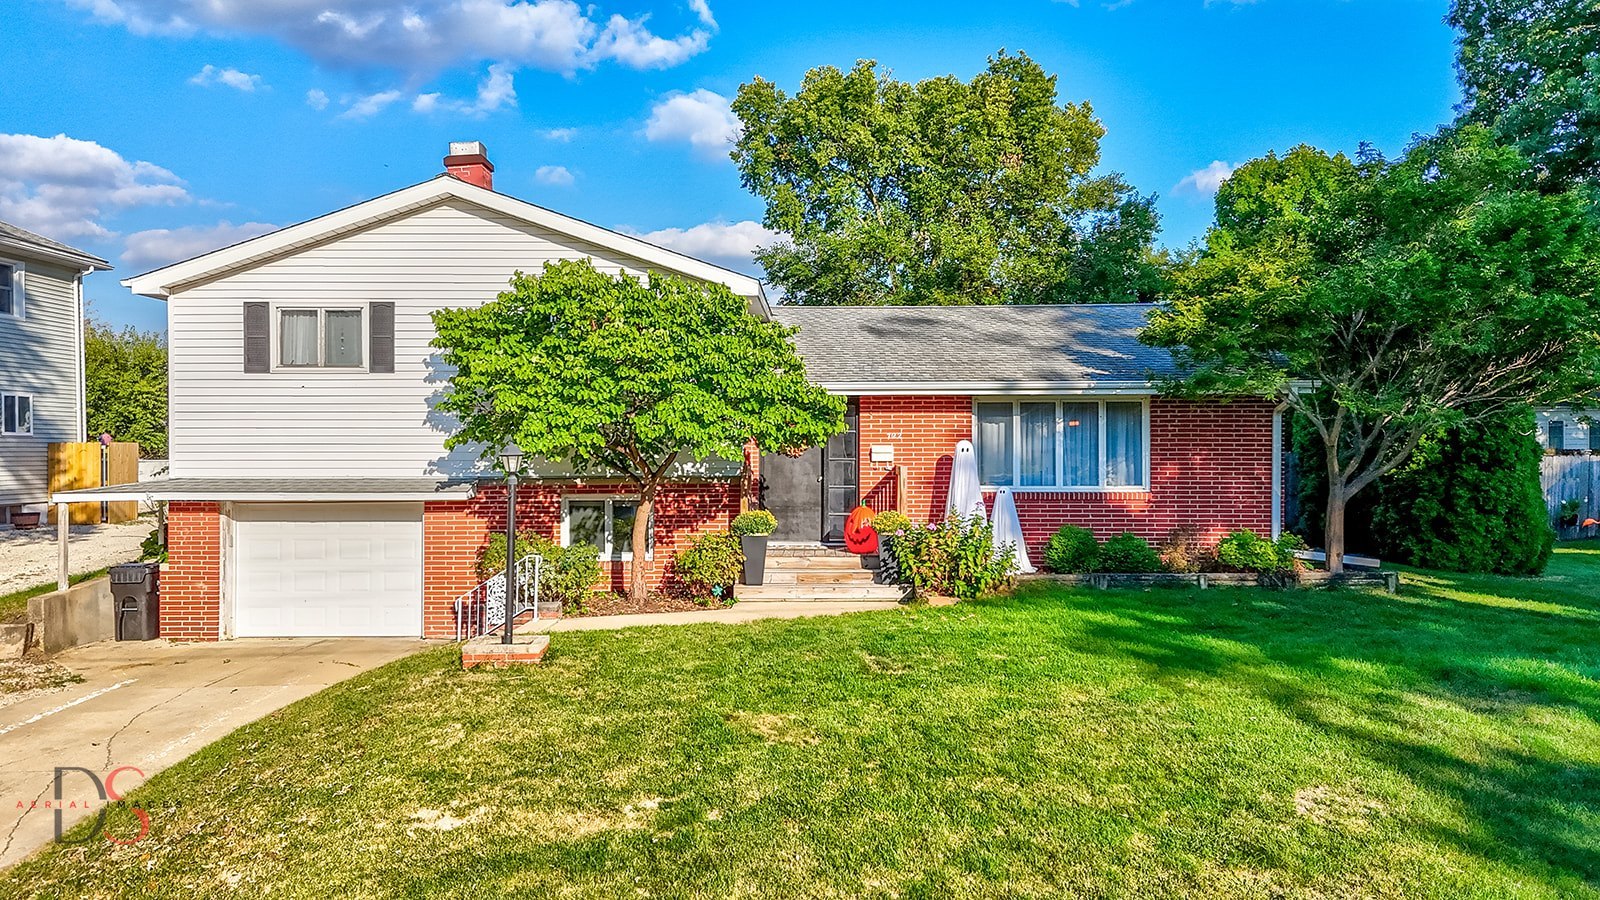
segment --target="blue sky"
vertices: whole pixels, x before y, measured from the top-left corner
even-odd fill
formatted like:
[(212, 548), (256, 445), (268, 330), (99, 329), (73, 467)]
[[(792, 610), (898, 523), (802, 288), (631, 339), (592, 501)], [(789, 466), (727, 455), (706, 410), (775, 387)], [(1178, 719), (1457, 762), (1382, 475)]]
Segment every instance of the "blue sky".
[(1161, 197), (1163, 243), (1179, 247), (1200, 236), (1211, 219), (1211, 191), (1230, 165), (1302, 142), (1350, 152), (1366, 140), (1391, 153), (1450, 118), (1457, 95), (1445, 0), (1016, 0), (985, 3), (739, 2), (704, 0), (421, 0), (8, 0), (0, 47), (9, 59), (25, 48), (28, 65), (9, 67), (0, 82), (0, 217), (106, 256), (118, 270), (90, 278), (87, 291), (97, 315), (115, 323), (164, 328), (165, 305), (128, 294), (118, 279), (267, 229), (299, 221), (435, 175), (449, 140), (483, 140), (496, 166), (496, 189), (604, 225), (649, 235), (660, 242), (755, 273), (747, 250), (762, 239), (760, 204), (744, 191), (723, 149), (730, 125), (725, 100), (755, 74), (793, 90), (808, 67), (873, 58), (908, 81), (951, 73), (967, 79), (999, 48), (1026, 51), (1059, 76), (1063, 99), (1090, 101), (1105, 126), (1102, 167)]

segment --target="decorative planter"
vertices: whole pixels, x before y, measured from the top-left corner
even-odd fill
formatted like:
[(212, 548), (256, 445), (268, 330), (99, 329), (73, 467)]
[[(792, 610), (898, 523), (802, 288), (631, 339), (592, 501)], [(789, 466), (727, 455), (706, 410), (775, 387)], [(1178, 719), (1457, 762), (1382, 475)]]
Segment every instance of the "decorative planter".
[(740, 546), (744, 558), (742, 576), (742, 583), (749, 586), (758, 586), (764, 583), (765, 562), (769, 535), (740, 535)]
[(19, 529), (30, 529), (38, 527), (40, 523), (40, 513), (36, 512), (19, 512), (11, 514), (10, 521), (13, 526)]

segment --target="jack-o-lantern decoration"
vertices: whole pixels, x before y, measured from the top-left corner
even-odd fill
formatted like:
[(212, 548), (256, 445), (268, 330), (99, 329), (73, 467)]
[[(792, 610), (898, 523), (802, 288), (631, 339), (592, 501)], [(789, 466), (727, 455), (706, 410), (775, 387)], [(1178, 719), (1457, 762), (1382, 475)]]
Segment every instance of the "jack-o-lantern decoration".
[(848, 517), (844, 526), (845, 547), (849, 552), (857, 554), (872, 554), (878, 552), (878, 535), (870, 525), (876, 513), (864, 504), (856, 508)]

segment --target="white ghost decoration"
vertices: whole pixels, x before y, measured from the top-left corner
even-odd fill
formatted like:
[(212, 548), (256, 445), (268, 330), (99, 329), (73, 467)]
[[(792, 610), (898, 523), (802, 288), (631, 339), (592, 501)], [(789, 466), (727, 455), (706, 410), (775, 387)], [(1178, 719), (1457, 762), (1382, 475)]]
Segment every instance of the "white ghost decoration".
[(981, 491), (975, 449), (970, 441), (962, 440), (956, 446), (951, 474), (947, 513), (953, 516), (987, 518)]
[(1013, 548), (1013, 572), (1026, 574), (1035, 572), (1035, 568), (1031, 563), (1021, 529), (1020, 522), (1014, 498), (1010, 488), (1000, 488), (996, 496), (992, 517), (993, 525), (993, 544), (997, 552), (1009, 545)]

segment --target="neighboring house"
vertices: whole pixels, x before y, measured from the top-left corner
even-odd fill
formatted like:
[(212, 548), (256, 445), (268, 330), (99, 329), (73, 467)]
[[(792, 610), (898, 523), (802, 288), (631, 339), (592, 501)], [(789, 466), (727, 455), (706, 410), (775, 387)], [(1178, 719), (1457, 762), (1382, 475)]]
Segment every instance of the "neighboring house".
[(1600, 409), (1588, 409), (1577, 407), (1565, 406), (1536, 409), (1537, 430), (1536, 437), (1548, 454), (1600, 454)]
[(91, 271), (111, 269), (107, 261), (4, 222), (0, 222), (0, 522), (9, 522), (14, 512), (42, 510), (48, 494), (48, 443), (84, 441), (86, 427), (84, 378), (82, 281)]
[(628, 484), (619, 478), (574, 476), (544, 462), (519, 492), (519, 523), (564, 543), (589, 542), (600, 548), (611, 586), (620, 588), (635, 553), (651, 553), (655, 584), (666, 583), (672, 554), (696, 533), (726, 528), (744, 503), (763, 501), (783, 523), (780, 539), (814, 542), (836, 534), (841, 517), (861, 500), (926, 520), (940, 517), (953, 445), (975, 436), (987, 483), (1015, 485), (1028, 540), (1037, 546), (1064, 521), (1092, 525), (1103, 537), (1127, 529), (1158, 540), (1174, 527), (1194, 524), (1212, 541), (1234, 527), (1276, 531), (1278, 416), (1267, 402), (1189, 402), (1154, 398), (1151, 375), (1171, 371), (1171, 356), (1137, 344), (1146, 307), (769, 308), (758, 280), (496, 193), (481, 144), (452, 144), (444, 176), (126, 281), (136, 293), (168, 301), (171, 411), (170, 478), (76, 495), (169, 501), (169, 560), (161, 582), (162, 633), (175, 639), (302, 635), (455, 635), (454, 601), (477, 583), (476, 553), (504, 524), (504, 488), (471, 449), (443, 450), (453, 423), (433, 408), (448, 378), (431, 346), (433, 309), (485, 303), (502, 291), (514, 270), (536, 272), (546, 260), (588, 258), (605, 271), (670, 273), (728, 285), (760, 314), (800, 328), (796, 341), (813, 380), (850, 399), (849, 431), (802, 455), (683, 464), (658, 501), (647, 549), (628, 546), (634, 505)]

